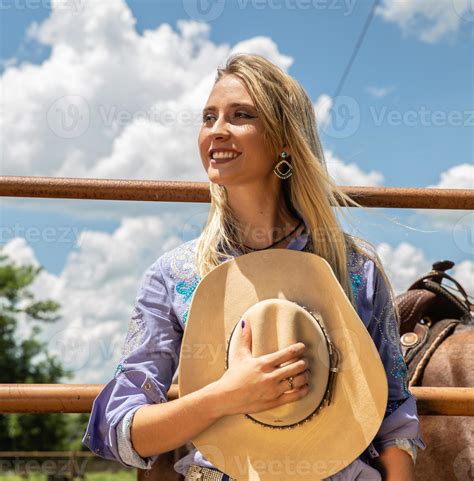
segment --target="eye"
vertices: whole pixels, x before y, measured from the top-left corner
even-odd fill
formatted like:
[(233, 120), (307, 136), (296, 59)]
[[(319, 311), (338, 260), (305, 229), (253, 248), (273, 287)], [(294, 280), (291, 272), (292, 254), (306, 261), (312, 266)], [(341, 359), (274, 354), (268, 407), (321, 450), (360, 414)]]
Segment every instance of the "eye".
[(241, 114), (245, 116), (247, 118), (252, 118), (251, 116), (244, 112), (236, 112), (235, 116), (236, 115), (237, 116), (241, 116), (238, 114)]
[(208, 121), (209, 120), (208, 118), (210, 114), (206, 114), (202, 116), (202, 120), (204, 123)]

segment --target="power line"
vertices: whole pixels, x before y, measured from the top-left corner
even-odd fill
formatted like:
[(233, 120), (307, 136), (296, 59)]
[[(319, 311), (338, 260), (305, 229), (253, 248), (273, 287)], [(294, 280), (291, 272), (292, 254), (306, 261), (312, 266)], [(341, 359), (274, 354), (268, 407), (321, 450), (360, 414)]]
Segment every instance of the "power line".
[(333, 99), (337, 97), (340, 93), (347, 77), (351, 69), (353, 63), (356, 57), (362, 43), (369, 27), (375, 13), (375, 10), (380, 2), (380, 0), (374, 0), (374, 2), (366, 20), (355, 46), (349, 61), (334, 93)]

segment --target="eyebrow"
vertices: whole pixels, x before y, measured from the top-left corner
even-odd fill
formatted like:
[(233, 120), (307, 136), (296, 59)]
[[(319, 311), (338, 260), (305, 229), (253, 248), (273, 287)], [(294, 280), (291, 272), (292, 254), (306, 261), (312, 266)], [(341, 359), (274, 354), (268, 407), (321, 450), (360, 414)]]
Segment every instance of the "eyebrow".
[[(252, 105), (247, 103), (237, 102), (235, 102), (228, 105), (231, 107), (246, 107), (251, 109), (255, 109), (256, 108)], [(203, 109), (203, 113), (209, 111), (215, 111), (218, 109), (214, 106), (208, 106)]]

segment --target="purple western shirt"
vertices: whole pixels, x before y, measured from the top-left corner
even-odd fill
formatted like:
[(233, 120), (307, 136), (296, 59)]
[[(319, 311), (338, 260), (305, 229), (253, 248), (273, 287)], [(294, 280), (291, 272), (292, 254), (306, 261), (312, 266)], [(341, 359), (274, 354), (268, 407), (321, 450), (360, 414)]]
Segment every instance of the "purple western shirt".
[[(167, 393), (176, 375), (182, 338), (186, 324), (189, 306), (194, 291), (200, 280), (193, 258), (198, 238), (184, 243), (160, 256), (146, 271), (142, 277), (119, 362), (114, 375), (94, 401), (87, 430), (82, 441), (91, 451), (106, 459), (115, 460), (125, 466), (150, 469), (158, 455), (142, 459), (132, 447), (130, 429), (135, 411), (146, 404), (167, 402)], [(352, 251), (348, 257), (348, 265), (359, 316), (368, 330), (378, 350), (386, 372), (389, 390), (385, 416), (378, 432), (364, 453), (344, 469), (326, 479), (333, 481), (358, 481), (381, 480), (380, 474), (368, 464), (368, 460), (378, 456), (380, 451), (389, 446), (395, 446), (408, 452), (416, 460), (417, 447), (422, 449), (426, 447), (421, 436), (415, 400), (408, 387), (407, 368), (401, 352), (397, 318), (387, 286), (379, 270), (372, 259), (367, 255)], [(190, 464), (217, 469), (195, 448), (174, 465), (176, 472), (185, 475)], [(287, 248), (302, 251), (308, 240), (308, 226), (305, 220), (306, 230), (290, 242)]]

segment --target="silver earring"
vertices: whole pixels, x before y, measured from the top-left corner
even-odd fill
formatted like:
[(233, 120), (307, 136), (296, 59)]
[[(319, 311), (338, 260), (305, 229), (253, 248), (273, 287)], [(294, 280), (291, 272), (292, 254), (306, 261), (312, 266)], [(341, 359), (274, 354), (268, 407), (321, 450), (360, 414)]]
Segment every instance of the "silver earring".
[[(282, 160), (275, 166), (273, 170), (275, 174), (276, 175), (281, 179), (285, 179), (289, 178), (292, 174), (293, 173), (293, 169), (290, 163), (286, 160), (285, 160), (288, 156), (288, 154), (284, 151), (283, 151), (280, 156), (283, 160)], [(281, 172), (280, 167), (280, 166), (285, 165), (287, 166), (287, 170), (285, 172)]]

